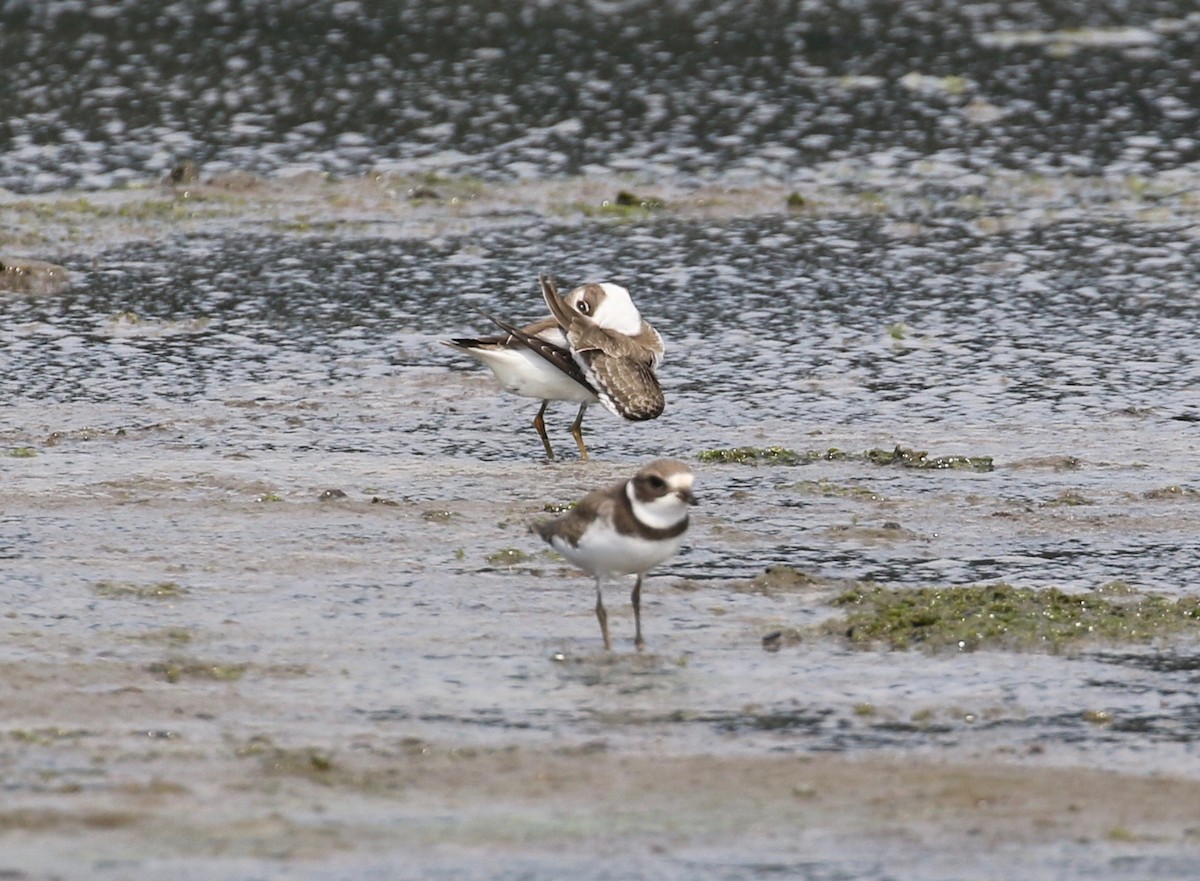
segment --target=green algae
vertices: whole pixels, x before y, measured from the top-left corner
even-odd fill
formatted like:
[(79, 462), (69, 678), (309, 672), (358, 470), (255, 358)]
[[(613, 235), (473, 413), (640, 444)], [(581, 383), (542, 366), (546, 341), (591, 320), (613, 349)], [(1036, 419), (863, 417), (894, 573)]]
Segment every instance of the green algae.
[(476, 199), (484, 195), (489, 189), (488, 183), (478, 176), (472, 175), (451, 176), (432, 172), (398, 178), (388, 173), (376, 174), (376, 182), (381, 184), (392, 190), (403, 190), (409, 202), (456, 202)]
[(918, 537), (916, 533), (903, 527), (899, 523), (892, 521), (885, 522), (879, 525), (860, 524), (855, 517), (854, 522), (847, 524), (837, 524), (826, 527), (827, 534), (833, 538), (841, 540), (849, 540), (874, 544), (883, 541), (891, 542), (905, 540), (911, 540)]
[(900, 84), (911, 91), (929, 94), (940, 94), (949, 97), (959, 97), (965, 94), (972, 86), (971, 80), (960, 75), (935, 76), (922, 74), (915, 72), (909, 72), (899, 79)]
[(587, 205), (579, 206), (587, 216), (596, 213), (602, 216), (613, 216), (621, 218), (636, 218), (643, 217), (651, 213), (665, 210), (668, 206), (664, 199), (653, 195), (640, 195), (627, 190), (620, 190), (613, 199), (603, 199), (597, 209)]
[(56, 221), (88, 219), (140, 222), (184, 221), (204, 216), (204, 212), (198, 210), (196, 204), (205, 200), (191, 191), (174, 198), (149, 198), (115, 204), (106, 204), (84, 197), (59, 199), (52, 201), (24, 200), (10, 206), (15, 210), (42, 221)]
[(72, 742), (77, 741), (83, 738), (95, 736), (96, 732), (85, 729), (54, 727), (42, 727), (33, 729), (14, 729), (8, 732), (8, 737), (20, 743), (42, 746), (49, 746), (63, 741)]
[(817, 480), (800, 481), (783, 487), (801, 494), (831, 498), (839, 498), (854, 499), (866, 501), (883, 501), (885, 497), (866, 487), (850, 484), (840, 484), (823, 477)]
[(151, 631), (137, 635), (132, 638), (144, 642), (160, 642), (175, 646), (182, 646), (191, 643), (194, 638), (193, 633), (186, 628), (178, 627), (172, 627)]
[(1048, 469), (1058, 472), (1080, 470), (1083, 465), (1082, 460), (1075, 456), (1065, 455), (1053, 455), (1028, 458), (1011, 463), (1011, 467), (1015, 469)]
[(967, 456), (957, 455), (932, 457), (925, 451), (897, 446), (890, 450), (875, 448), (859, 453), (850, 453), (831, 447), (822, 452), (814, 450), (800, 452), (779, 446), (720, 448), (701, 451), (697, 457), (701, 462), (712, 463), (800, 465), (820, 461), (862, 461), (881, 466), (895, 465), (900, 467), (930, 470), (968, 470), (978, 472), (991, 472), (994, 467), (992, 458), (987, 456)]
[[(666, 203), (662, 198), (652, 195), (639, 195), (627, 190), (620, 190), (611, 204), (619, 208), (635, 208), (649, 211), (660, 210), (666, 207)], [(610, 203), (606, 202), (602, 204), (607, 207)]]
[[(19, 830), (26, 832), (59, 833), (69, 830), (71, 835), (77, 835), (80, 828), (95, 830), (110, 830), (136, 825), (142, 817), (132, 812), (102, 809), (96, 810), (70, 811), (51, 809), (18, 807), (18, 808), (0, 810), (0, 832)], [(23, 872), (10, 877), (28, 877)]]
[(1047, 507), (1072, 507), (1087, 506), (1095, 504), (1094, 502), (1075, 490), (1065, 490), (1049, 501), (1043, 503)]
[(734, 448), (705, 450), (697, 455), (700, 462), (711, 463), (761, 464), (759, 463), (791, 465), (803, 464), (813, 460), (795, 451), (782, 447), (776, 446), (760, 448), (747, 446)]
[(1114, 826), (1105, 833), (1105, 837), (1109, 842), (1120, 843), (1134, 843), (1142, 839), (1130, 829), (1124, 826)]
[(493, 566), (504, 566), (509, 567), (522, 564), (527, 563), (533, 560), (533, 556), (517, 548), (504, 548), (487, 555), (486, 559), (489, 564)]
[(170, 683), (176, 683), (186, 679), (194, 679), (227, 682), (240, 680), (248, 669), (246, 664), (225, 664), (199, 661), (192, 659), (173, 657), (160, 662), (151, 663), (146, 668), (148, 672), (160, 676)]
[(264, 770), (272, 774), (307, 777), (325, 782), (335, 769), (335, 762), (329, 754), (316, 748), (290, 749), (276, 747), (263, 756)]
[(1200, 636), (1200, 597), (1174, 599), (1155, 594), (1068, 594), (1056, 588), (1042, 589), (1020, 588), (1005, 584), (948, 587), (896, 588), (861, 584), (835, 597), (832, 604), (848, 610), (845, 618), (827, 623), (824, 629), (859, 647), (970, 651), (982, 648), (1054, 652), (1085, 643), (1140, 643), (1187, 631)]
[[(403, 786), (403, 767), (396, 767), (383, 770), (376, 768), (355, 768), (327, 749), (314, 746), (281, 746), (267, 735), (256, 735), (234, 748), (234, 755), (239, 759), (257, 760), (260, 772), (267, 778), (299, 778), (328, 787), (368, 793), (383, 793), (393, 791)], [(428, 745), (418, 738), (405, 738), (401, 745), (401, 753), (409, 758), (427, 755)]]
[(274, 222), (269, 225), (280, 233), (294, 233), (303, 234), (320, 233), (327, 234), (336, 232), (340, 229), (361, 227), (364, 225), (337, 219), (329, 219), (317, 220), (304, 216), (292, 219)]
[(94, 592), (99, 596), (105, 598), (158, 599), (165, 600), (183, 598), (188, 592), (184, 587), (173, 581), (166, 581), (144, 584), (125, 581), (104, 580), (96, 583), (93, 587)]
[(8, 449), (6, 455), (11, 458), (34, 458), (37, 454), (36, 448), (24, 446), (22, 447), (14, 447)]
[(1149, 500), (1191, 499), (1200, 496), (1200, 492), (1194, 489), (1177, 485), (1170, 485), (1165, 487), (1149, 490), (1142, 493), (1142, 497)]
[(908, 468), (939, 470), (967, 470), (979, 472), (988, 472), (994, 469), (992, 457), (982, 456), (964, 456), (958, 455), (935, 457), (930, 457), (927, 452), (897, 446), (892, 450), (885, 450), (878, 448), (866, 451), (863, 455), (866, 460), (878, 465), (897, 465)]

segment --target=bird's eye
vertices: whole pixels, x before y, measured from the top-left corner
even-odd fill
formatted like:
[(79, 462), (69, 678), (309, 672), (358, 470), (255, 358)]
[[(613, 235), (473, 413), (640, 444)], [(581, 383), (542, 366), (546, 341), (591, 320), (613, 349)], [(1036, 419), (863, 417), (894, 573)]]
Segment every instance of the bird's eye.
[(585, 315), (589, 314), (591, 311), (591, 307), (587, 300), (581, 300), (578, 304), (577, 308), (579, 312)]
[(648, 485), (653, 489), (658, 490), (666, 489), (666, 482), (660, 477), (656, 475), (650, 475), (647, 480)]

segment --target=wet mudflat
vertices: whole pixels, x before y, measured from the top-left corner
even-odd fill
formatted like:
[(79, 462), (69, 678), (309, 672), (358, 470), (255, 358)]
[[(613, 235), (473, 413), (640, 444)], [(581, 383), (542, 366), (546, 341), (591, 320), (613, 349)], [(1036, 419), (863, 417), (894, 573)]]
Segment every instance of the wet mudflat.
[[(1200, 848), (1196, 630), (1140, 611), (1122, 623), (1122, 638), (973, 638), (932, 651), (937, 620), (916, 621), (911, 651), (853, 642), (840, 596), (944, 588), (993, 585), (990, 619), (1019, 591), (1058, 589), (1090, 610), (1191, 602), (1197, 594), (1200, 225), (1195, 13), (1184, 4), (828, 4), (786, 15), (764, 4), (431, 5), (207, 3), (202, 10), (129, 1), (11, 5), (0, 12), (0, 83), (10, 102), (0, 128), (0, 738), (0, 872), (19, 878), (448, 878), (1175, 879), (1195, 875)], [(487, 329), (478, 309), (516, 320), (540, 317), (535, 275), (545, 270), (561, 281), (618, 280), (667, 339), (664, 416), (632, 426), (595, 409), (584, 423), (594, 462), (574, 458), (568, 404), (546, 419), (561, 461), (546, 463), (531, 424), (537, 403), (498, 394), (491, 376), (436, 341)], [(650, 578), (643, 603), (648, 651), (632, 652), (632, 614), (621, 587), (606, 593), (616, 652), (602, 653), (589, 582), (529, 536), (528, 522), (664, 454), (692, 462), (702, 497), (686, 550)], [(38, 276), (33, 259), (67, 268)]]
[[(287, 217), (298, 197), (266, 182), (225, 217), (180, 217), (147, 236), (135, 211), (90, 223), (66, 293), (6, 299), (1, 553), (5, 561), (6, 860), (32, 877), (301, 874), (432, 877), (689, 876), (903, 877), (1024, 876), (1175, 877), (1196, 855), (1196, 644), (1194, 635), (1028, 651), (923, 652), (856, 649), (822, 626), (845, 613), (830, 602), (850, 584), (1055, 586), (1087, 598), (1128, 590), (1188, 597), (1197, 560), (1191, 272), (1197, 246), (1178, 221), (1119, 225), (1085, 211), (1047, 237), (1044, 218), (964, 236), (882, 217), (861, 205), (799, 215), (726, 193), (726, 203), (612, 217), (562, 211), (512, 219), (513, 189), (479, 190), (467, 215), (452, 205), (363, 210), (362, 183), (330, 184), (341, 211), (371, 214), (372, 232), (264, 229), (262, 214)], [(529, 423), (537, 404), (497, 395), (491, 379), (436, 342), (484, 325), (476, 307), (519, 318), (538, 315), (533, 275), (550, 268), (568, 283), (617, 265), (649, 319), (671, 330), (662, 376), (671, 406), (659, 421), (627, 426), (597, 410), (585, 424), (596, 461), (573, 458), (569, 406), (550, 421), (563, 460), (547, 464)], [(650, 580), (645, 612), (649, 652), (632, 653), (632, 615), (618, 587), (607, 594), (618, 652), (601, 652), (588, 579), (545, 552), (525, 530), (530, 521), (660, 454), (693, 461), (703, 496), (688, 549)], [(991, 469), (915, 469), (862, 454), (899, 448), (991, 461)], [(713, 451), (745, 447), (793, 450), (797, 464), (707, 461)], [(118, 197), (136, 205), (179, 196), (152, 190)]]

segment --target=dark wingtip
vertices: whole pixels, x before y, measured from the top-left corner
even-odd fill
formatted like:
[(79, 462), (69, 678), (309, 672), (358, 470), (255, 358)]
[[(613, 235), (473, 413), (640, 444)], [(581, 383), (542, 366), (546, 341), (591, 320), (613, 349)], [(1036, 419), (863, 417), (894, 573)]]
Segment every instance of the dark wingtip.
[(665, 400), (640, 407), (631, 407), (626, 403), (613, 401), (617, 413), (626, 420), (634, 422), (647, 421), (658, 418), (665, 411)]
[(657, 407), (648, 409), (629, 412), (624, 418), (629, 421), (639, 422), (652, 420), (658, 418), (664, 411), (664, 407)]

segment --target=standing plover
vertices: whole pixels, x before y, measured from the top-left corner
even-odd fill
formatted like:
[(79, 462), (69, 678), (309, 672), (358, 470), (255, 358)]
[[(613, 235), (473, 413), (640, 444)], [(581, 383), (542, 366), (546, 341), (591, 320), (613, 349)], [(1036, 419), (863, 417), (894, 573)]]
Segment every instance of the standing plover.
[(522, 328), (489, 316), (505, 334), (486, 338), (456, 338), (445, 344), (471, 355), (489, 367), (505, 389), (516, 394), (541, 399), (542, 403), (533, 421), (549, 460), (555, 457), (545, 429), (544, 414), (550, 401), (564, 400), (581, 404), (571, 430), (583, 460), (589, 458), (580, 428), (588, 405), (599, 400), (610, 412), (636, 422), (660, 416), (665, 403), (655, 372), (664, 348), (660, 334), (640, 316), (626, 289), (613, 283), (592, 283), (577, 287), (561, 298), (549, 276), (538, 276), (543, 295), (552, 315)]
[(610, 577), (637, 574), (631, 597), (635, 619), (635, 645), (640, 651), (644, 645), (640, 621), (640, 601), (643, 578), (646, 572), (675, 554), (682, 542), (689, 523), (689, 507), (697, 502), (693, 492), (693, 475), (687, 465), (676, 460), (660, 459), (645, 465), (633, 478), (589, 494), (567, 513), (555, 520), (533, 525), (531, 529), (573, 564), (594, 576), (596, 585), (596, 613), (606, 650), (612, 647), (602, 595), (603, 582)]

